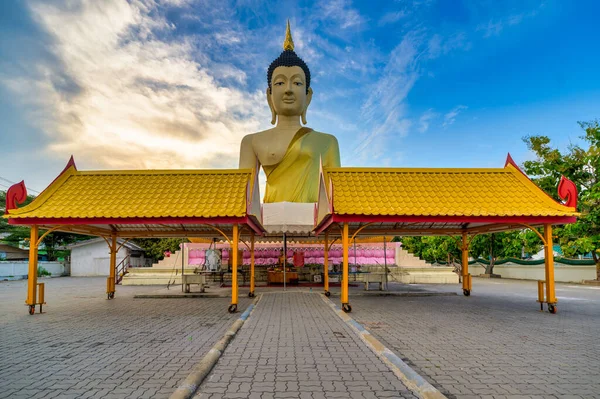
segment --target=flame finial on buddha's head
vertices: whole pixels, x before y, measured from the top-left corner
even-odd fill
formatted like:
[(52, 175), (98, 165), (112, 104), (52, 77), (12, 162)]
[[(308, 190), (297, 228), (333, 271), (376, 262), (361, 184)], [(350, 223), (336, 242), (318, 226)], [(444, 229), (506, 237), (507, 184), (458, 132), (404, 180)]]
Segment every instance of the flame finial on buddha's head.
[(289, 18), (287, 22), (287, 23), (285, 39), (283, 45), (284, 52), (285, 50), (289, 50), (293, 51), (294, 49), (294, 44), (291, 33)]

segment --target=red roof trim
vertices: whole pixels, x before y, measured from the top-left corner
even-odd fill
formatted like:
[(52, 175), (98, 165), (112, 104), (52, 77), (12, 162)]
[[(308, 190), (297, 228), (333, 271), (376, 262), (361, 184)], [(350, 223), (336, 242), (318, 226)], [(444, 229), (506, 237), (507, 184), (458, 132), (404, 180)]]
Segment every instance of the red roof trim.
[(246, 222), (247, 224), (252, 230), (260, 235), (263, 235), (266, 231), (258, 222), (258, 221), (255, 217), (251, 215), (251, 216), (246, 218)]
[(507, 158), (505, 162), (505, 169), (509, 164), (511, 165), (527, 178), (529, 180), (531, 180), (521, 169), (513, 159), (510, 154), (509, 152), (507, 155)]
[(314, 229), (315, 233), (317, 236), (323, 232), (325, 230), (333, 223), (333, 219), (332, 215), (327, 215), (318, 226)]
[(576, 185), (570, 180), (564, 176), (561, 176), (558, 188), (558, 194), (561, 199), (565, 200), (565, 205), (569, 207), (576, 208), (577, 206), (578, 195)]
[(7, 191), (5, 197), (6, 202), (5, 209), (5, 214), (9, 214), (9, 210), (16, 209), (18, 204), (22, 204), (27, 198), (27, 190), (23, 180), (22, 181), (11, 186)]
[(427, 223), (521, 223), (532, 224), (545, 223), (558, 224), (573, 223), (577, 220), (575, 216), (476, 216), (406, 216), (394, 215), (390, 216), (370, 215), (333, 215), (332, 222), (361, 222), (365, 223), (372, 222), (390, 222), (399, 223), (403, 222), (416, 223), (422, 222)]
[(9, 218), (9, 224), (18, 225), (98, 225), (121, 224), (131, 225), (156, 224), (228, 224), (246, 224), (259, 234), (263, 231), (255, 221), (245, 215), (244, 217), (225, 217), (203, 218), (184, 218), (168, 217), (146, 218)]

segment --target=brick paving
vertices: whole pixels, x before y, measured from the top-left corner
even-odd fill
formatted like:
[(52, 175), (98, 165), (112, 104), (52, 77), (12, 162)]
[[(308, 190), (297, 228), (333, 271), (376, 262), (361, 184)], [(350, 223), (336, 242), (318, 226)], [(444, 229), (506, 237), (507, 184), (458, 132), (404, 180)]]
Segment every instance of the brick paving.
[[(553, 315), (538, 310), (536, 282), (508, 280), (491, 282), (475, 278), (472, 297), (455, 296), (433, 297), (377, 297), (351, 296), (352, 316), (433, 385), (450, 398), (492, 398), (496, 399), (519, 398), (600, 398), (600, 290), (566, 284), (557, 284), (559, 314)], [(429, 286), (436, 290), (461, 292), (458, 286)]]
[[(65, 278), (40, 279), (46, 284), (46, 299), (45, 314), (30, 316), (24, 303), (27, 281), (0, 282), (0, 398), (167, 398), (204, 355), (223, 335), (239, 314), (231, 315), (227, 313), (229, 298), (155, 299), (134, 299), (133, 294), (156, 291), (159, 287), (117, 287), (116, 300), (106, 300), (105, 278)], [(244, 311), (251, 301), (240, 296), (239, 310)], [(170, 288), (174, 291), (181, 290), (179, 286)]]
[[(351, 289), (352, 316), (431, 383), (450, 398), (600, 398), (600, 288), (557, 283), (558, 315), (538, 312), (536, 282), (508, 280), (494, 281), (475, 279), (472, 297), (454, 296), (415, 297), (369, 296), (359, 288)], [(26, 281), (0, 282), (0, 398), (167, 398), (240, 314), (229, 315), (226, 311), (230, 298), (134, 299), (133, 294), (155, 292), (161, 287), (118, 287), (115, 301), (105, 300), (105, 278), (46, 278), (47, 314), (30, 316), (24, 304)], [(265, 294), (198, 393), (197, 398), (272, 398), (283, 397), (312, 398), (345, 397), (349, 398), (414, 397), (385, 365), (358, 338), (321, 298), (318, 290), (293, 289), (286, 293), (260, 287)], [(397, 291), (461, 292), (457, 285), (408, 286), (391, 284), (390, 288)], [(240, 294), (240, 311), (251, 302)], [(337, 292), (332, 292), (332, 300), (338, 304)]]
[(250, 317), (230, 344), (214, 369), (201, 386), (195, 398), (250, 398), (254, 399), (279, 398), (380, 398), (384, 397), (405, 398), (416, 398), (390, 370), (333, 311), (321, 298), (319, 293), (299, 292), (267, 293), (263, 295)]

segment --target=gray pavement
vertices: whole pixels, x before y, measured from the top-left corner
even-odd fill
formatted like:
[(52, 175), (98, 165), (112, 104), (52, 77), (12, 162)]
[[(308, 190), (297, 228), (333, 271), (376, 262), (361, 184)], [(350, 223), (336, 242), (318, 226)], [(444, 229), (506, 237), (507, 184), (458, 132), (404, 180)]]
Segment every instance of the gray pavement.
[[(46, 313), (30, 316), (24, 303), (26, 292), (26, 281), (0, 282), (0, 398), (167, 398), (186, 377), (198, 362), (223, 335), (239, 314), (230, 315), (226, 312), (231, 299), (225, 298), (165, 299), (133, 299), (134, 293), (153, 292), (160, 287), (117, 287), (116, 299), (107, 301), (105, 291), (105, 278), (65, 278), (40, 279), (46, 284)], [(243, 311), (251, 301), (241, 296), (239, 309)], [(182, 290), (178, 287), (171, 287), (172, 291)]]
[[(351, 297), (352, 317), (363, 325), (382, 342), (402, 358), (433, 385), (450, 398), (600, 398), (600, 288), (570, 284), (557, 284), (558, 315), (538, 311), (536, 281), (474, 279), (472, 296), (428, 297)], [(460, 292), (460, 286), (422, 285), (420, 289), (451, 292)]]
[[(450, 398), (600, 398), (600, 287), (557, 283), (558, 315), (538, 311), (536, 282), (475, 279), (472, 296), (463, 297), (459, 285), (410, 285), (390, 284), (391, 290), (400, 293), (459, 293), (455, 296), (373, 296), (357, 287), (351, 289), (352, 316), (431, 383)], [(226, 311), (230, 298), (133, 299), (133, 295), (163, 291), (162, 287), (118, 287), (115, 301), (105, 300), (105, 278), (46, 278), (47, 314), (29, 316), (24, 304), (26, 281), (0, 282), (0, 398), (148, 398), (167, 398), (240, 314), (229, 315)], [(321, 289), (288, 288), (287, 294), (279, 288), (257, 287), (257, 292), (265, 294), (201, 388), (197, 397), (238, 397), (251, 398), (290, 397), (308, 398), (331, 397), (413, 397), (402, 384), (320, 297)], [(242, 289), (239, 308), (242, 312), (250, 303)], [(339, 305), (338, 288), (333, 288), (331, 300)], [(230, 289), (214, 289), (226, 295)]]
[(251, 315), (210, 374), (201, 386), (196, 398), (251, 398), (256, 399), (279, 398), (379, 398), (383, 397), (406, 398), (416, 398), (393, 373), (334, 312), (318, 294), (293, 289), (289, 292), (272, 292), (263, 294)]

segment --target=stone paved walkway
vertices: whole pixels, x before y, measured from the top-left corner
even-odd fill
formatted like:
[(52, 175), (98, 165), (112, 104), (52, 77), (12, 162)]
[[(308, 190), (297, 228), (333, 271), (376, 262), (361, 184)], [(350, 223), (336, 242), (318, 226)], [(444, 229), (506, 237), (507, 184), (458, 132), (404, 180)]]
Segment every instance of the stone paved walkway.
[[(108, 301), (105, 294), (105, 278), (53, 278), (41, 280), (46, 283), (46, 299), (45, 314), (28, 315), (24, 302), (26, 291), (26, 281), (0, 282), (0, 398), (168, 398), (204, 355), (222, 336), (239, 315), (229, 315), (226, 310), (230, 302), (229, 298), (163, 299), (133, 299), (133, 294), (156, 291), (158, 287), (117, 287), (116, 299)], [(251, 301), (240, 296), (240, 311), (244, 310)], [(181, 290), (180, 285), (170, 290)]]
[[(472, 296), (410, 297), (377, 297), (351, 296), (350, 301), (353, 307), (352, 317), (363, 325), (383, 343), (401, 357), (416, 371), (450, 398), (492, 398), (497, 399), (520, 398), (576, 398), (583, 399), (600, 398), (600, 289), (572, 284), (557, 284), (558, 315), (538, 311), (536, 281), (474, 279)], [(442, 291), (461, 291), (458, 285), (432, 286), (425, 285), (420, 288)]]
[(416, 398), (390, 370), (327, 305), (318, 293), (300, 292), (265, 293), (253, 312), (201, 387), (195, 398), (313, 398), (379, 398), (383, 397)]

